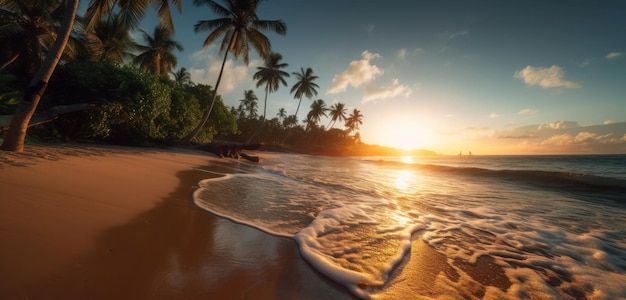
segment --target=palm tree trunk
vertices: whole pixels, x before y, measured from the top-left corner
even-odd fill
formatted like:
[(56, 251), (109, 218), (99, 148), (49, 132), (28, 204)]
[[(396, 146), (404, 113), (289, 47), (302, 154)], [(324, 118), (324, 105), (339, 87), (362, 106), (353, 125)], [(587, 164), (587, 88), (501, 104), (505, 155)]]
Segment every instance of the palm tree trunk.
[(20, 103), (14, 115), (4, 140), (0, 149), (9, 151), (22, 152), (24, 147), (24, 141), (29, 122), (34, 113), (52, 75), (62, 55), (71, 33), (76, 15), (79, 0), (68, 0), (65, 8), (63, 20), (55, 41), (42, 64), (33, 78), (25, 92), (23, 100)]
[(160, 53), (157, 53), (154, 58), (153, 66), (154, 70), (154, 74), (158, 76), (162, 75), (161, 74), (161, 62)]
[[(266, 118), (266, 108), (267, 104), (268, 90), (268, 86), (266, 86), (266, 92), (264, 102), (264, 107), (263, 120), (267, 119)], [(269, 86), (269, 83), (268, 84)]]
[(215, 87), (213, 91), (213, 96), (208, 108), (205, 112), (199, 124), (188, 134), (178, 142), (183, 144), (188, 143), (197, 135), (204, 126), (208, 120), (211, 113), (217, 96), (217, 92), (222, 76), (225, 65), (227, 58), (228, 53), (233, 45), (237, 35), (237, 32), (234, 32), (232, 37), (228, 48), (225, 54)]
[(296, 116), (296, 123), (297, 121), (297, 113), (298, 113), (301, 102), (301, 98), (300, 97), (299, 101), (296, 112), (295, 112), (294, 116)]

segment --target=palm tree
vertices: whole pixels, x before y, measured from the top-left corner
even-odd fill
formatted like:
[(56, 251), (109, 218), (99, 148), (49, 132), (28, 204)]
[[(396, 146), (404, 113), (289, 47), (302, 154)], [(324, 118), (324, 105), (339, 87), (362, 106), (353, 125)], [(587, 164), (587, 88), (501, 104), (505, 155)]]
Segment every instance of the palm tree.
[(257, 6), (260, 0), (225, 0), (225, 7), (212, 0), (194, 0), (194, 5), (198, 6), (202, 4), (208, 5), (220, 18), (209, 20), (203, 20), (194, 25), (194, 32), (213, 30), (207, 37), (204, 42), (203, 47), (206, 48), (212, 43), (221, 38), (221, 43), (219, 53), (225, 52), (222, 64), (213, 93), (212, 100), (202, 119), (195, 129), (182, 139), (181, 142), (186, 143), (192, 140), (195, 136), (205, 125), (211, 113), (217, 94), (217, 92), (229, 51), (232, 52), (235, 58), (242, 56), (246, 64), (250, 63), (248, 55), (250, 44), (258, 53), (263, 59), (271, 53), (271, 45), (268, 38), (259, 30), (265, 30), (277, 33), (281, 35), (286, 34), (286, 24), (281, 20), (259, 20), (257, 13)]
[(327, 117), (326, 111), (328, 111), (328, 110), (325, 103), (322, 99), (318, 99), (313, 102), (310, 107), (311, 109), (307, 115), (308, 124), (307, 128), (310, 125), (317, 125), (320, 121), (322, 116)]
[(191, 76), (189, 72), (186, 70), (187, 69), (183, 67), (177, 71), (173, 71), (171, 72), (174, 77), (174, 81), (180, 85), (190, 85), (192, 84), (191, 80)]
[(153, 36), (151, 36), (145, 31), (141, 30), (142, 33), (147, 45), (138, 45), (138, 47), (142, 52), (134, 58), (134, 62), (141, 66), (144, 69), (156, 75), (167, 74), (177, 65), (177, 61), (176, 57), (173, 53), (174, 50), (183, 51), (182, 45), (171, 38), (171, 32), (163, 26), (157, 25), (154, 30)]
[(89, 20), (86, 28), (93, 29), (100, 20), (109, 15), (114, 11), (116, 6), (118, 7), (120, 20), (126, 28), (133, 29), (137, 28), (148, 6), (151, 4), (157, 9), (157, 14), (162, 25), (173, 33), (174, 29), (170, 11), (170, 3), (175, 6), (180, 14), (182, 10), (182, 0), (95, 0), (91, 0), (85, 14), (85, 19)]
[(102, 44), (102, 53), (101, 58), (111, 60), (119, 63), (123, 63), (134, 57), (133, 51), (138, 50), (138, 46), (133, 38), (128, 27), (123, 22), (118, 14), (110, 15), (102, 19), (95, 25), (94, 32)]
[(244, 99), (238, 100), (241, 102), (240, 106), (241, 106), (243, 110), (247, 112), (250, 119), (256, 118), (257, 114), (258, 99), (257, 97), (252, 90), (247, 90), (245, 91), (244, 92)]
[[(47, 86), (48, 82), (68, 44), (78, 9), (78, 0), (66, 0), (61, 23), (56, 33), (56, 37), (52, 46), (48, 51), (45, 59), (33, 77), (16, 112), (13, 117), (0, 149), (19, 152), (23, 151), (24, 138), (31, 118)], [(91, 29), (105, 15), (109, 14), (119, 0), (92, 0), (87, 11), (86, 18), (89, 22), (87, 29)], [(125, 20), (136, 21), (134, 25), (128, 26), (128, 28), (135, 28), (148, 5), (148, 1), (123, 1), (120, 12)], [(158, 13), (162, 23), (173, 31), (173, 24), (169, 13), (169, 0), (152, 0), (154, 4), (159, 6)], [(3, 8), (19, 7), (24, 7), (25, 1), (3, 0), (2, 4)], [(182, 0), (171, 0), (178, 8), (180, 13)], [(12, 61), (16, 57), (11, 57)]]
[(293, 86), (290, 92), (294, 93), (295, 91), (294, 98), (299, 99), (298, 107), (294, 115), (297, 117), (301, 101), (303, 95), (310, 99), (318, 94), (316, 88), (320, 88), (316, 83), (312, 82), (319, 77), (313, 75), (313, 71), (310, 67), (305, 71), (302, 67), (300, 73), (294, 72), (291, 74), (295, 75), (298, 81)]
[[(23, 100), (20, 103), (12, 119), (4, 140), (0, 148), (4, 150), (22, 152), (27, 129), (32, 116), (46, 88), (50, 78), (63, 53), (71, 34), (78, 7), (78, 0), (67, 0), (61, 24), (57, 33), (55, 41), (49, 50), (43, 62), (34, 76), (24, 94)], [(18, 5), (21, 2), (17, 1)]]
[(359, 130), (359, 126), (363, 124), (362, 123), (363, 116), (359, 110), (358, 109), (354, 109), (352, 113), (350, 115), (346, 120), (345, 127), (347, 127), (349, 133), (350, 132), (354, 132)]
[(284, 108), (280, 108), (276, 116), (278, 117), (281, 122), (287, 117), (287, 114), (285, 109)]
[(256, 86), (257, 88), (264, 84), (265, 84), (265, 96), (263, 116), (263, 120), (265, 120), (266, 114), (267, 98), (268, 94), (277, 91), (281, 82), (284, 86), (288, 86), (284, 78), (291, 76), (286, 71), (279, 70), (288, 66), (288, 63), (280, 63), (282, 56), (281, 54), (272, 52), (265, 60), (265, 65), (262, 67), (257, 67), (258, 71), (253, 75), (253, 79), (258, 80)]
[[(0, 5), (0, 56), (0, 63), (6, 65), (7, 69), (17, 77), (24, 89), (41, 65), (44, 58), (53, 44), (63, 16), (64, 6), (62, 1), (55, 1), (33, 0), (28, 1), (8, 0), (1, 0)], [(75, 56), (79, 45), (87, 40), (86, 35), (75, 33), (70, 38), (62, 50), (64, 55), (71, 57)]]
[(331, 119), (328, 126), (327, 125), (327, 129), (331, 128), (335, 123), (337, 120), (342, 121), (346, 120), (347, 116), (347, 109), (345, 108), (345, 104), (341, 103), (336, 103), (331, 106), (329, 112)]

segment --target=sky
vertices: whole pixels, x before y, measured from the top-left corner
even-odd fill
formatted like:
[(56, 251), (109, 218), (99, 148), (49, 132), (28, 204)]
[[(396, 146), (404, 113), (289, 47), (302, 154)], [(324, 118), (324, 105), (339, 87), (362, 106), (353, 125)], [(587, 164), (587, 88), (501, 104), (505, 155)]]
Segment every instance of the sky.
[[(310, 67), (318, 78), (318, 95), (312, 99), (303, 98), (298, 119), (304, 118), (313, 100), (322, 99), (328, 107), (337, 102), (344, 103), (349, 111), (359, 109), (364, 116), (360, 134), (364, 143), (401, 148), (420, 148), (450, 155), (472, 151), (474, 155), (505, 154), (547, 154), (626, 153), (626, 13), (626, 1), (445, 1), (391, 0), (387, 1), (309, 0), (267, 0), (259, 4), (257, 16), (265, 20), (282, 19), (287, 25), (286, 36), (266, 32), (272, 44), (272, 50), (281, 54), (289, 73)], [(194, 33), (193, 25), (199, 21), (217, 18), (207, 6), (193, 6), (191, 1), (184, 1), (181, 15), (174, 13), (175, 39), (185, 47), (184, 52), (176, 53), (179, 66), (190, 70), (194, 82), (214, 86), (222, 59), (215, 44), (203, 49), (202, 44), (209, 32)], [(262, 113), (264, 88), (256, 88), (252, 76), (263, 63), (253, 52), (248, 66), (240, 60), (229, 59), (218, 91), (227, 106), (237, 106), (245, 90), (252, 89), (259, 98), (259, 108)], [(293, 74), (279, 91), (268, 96), (267, 118), (273, 118), (282, 107), (290, 114), (294, 114), (299, 101), (289, 92), (295, 81)], [(155, 13), (149, 10), (143, 22), (144, 30), (151, 32), (156, 21)]]

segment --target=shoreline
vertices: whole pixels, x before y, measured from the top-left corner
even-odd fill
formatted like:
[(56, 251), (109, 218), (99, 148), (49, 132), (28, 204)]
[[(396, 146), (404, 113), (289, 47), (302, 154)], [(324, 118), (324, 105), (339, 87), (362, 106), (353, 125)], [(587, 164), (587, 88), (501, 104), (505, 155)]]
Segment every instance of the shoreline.
[(135, 298), (244, 298), (266, 299), (283, 298), (318, 299), (355, 299), (346, 289), (315, 271), (300, 255), (295, 241), (270, 235), (259, 230), (218, 217), (195, 206), (191, 198), (191, 192), (200, 180), (212, 176), (193, 167), (219, 171), (220, 164), (231, 163), (201, 151), (181, 149), (132, 148), (72, 145), (71, 146), (28, 146), (25, 154), (0, 153), (0, 189), (4, 197), (0, 204), (0, 239), (4, 245), (0, 251), (0, 295), (4, 298), (126, 299)]

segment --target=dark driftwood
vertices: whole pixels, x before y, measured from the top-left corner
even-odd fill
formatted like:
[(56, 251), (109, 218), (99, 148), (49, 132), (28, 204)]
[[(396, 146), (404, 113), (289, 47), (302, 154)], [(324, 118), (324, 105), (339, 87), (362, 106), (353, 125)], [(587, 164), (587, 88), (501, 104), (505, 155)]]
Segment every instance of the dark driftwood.
[[(78, 103), (80, 104), (64, 105), (55, 106), (44, 112), (34, 114), (29, 123), (28, 127), (30, 127), (46, 123), (51, 122), (57, 119), (60, 115), (72, 112), (88, 110), (96, 108), (96, 104), (84, 103)], [(13, 117), (12, 115), (0, 115), (0, 130), (7, 130)]]
[(241, 152), (244, 150), (256, 150), (260, 148), (262, 144), (249, 144), (249, 145), (241, 143), (220, 141), (215, 141), (210, 143), (199, 146), (198, 149), (206, 151), (214, 154), (220, 157), (227, 157), (239, 159), (241, 157), (250, 161), (256, 162), (260, 161), (258, 156), (252, 156)]

